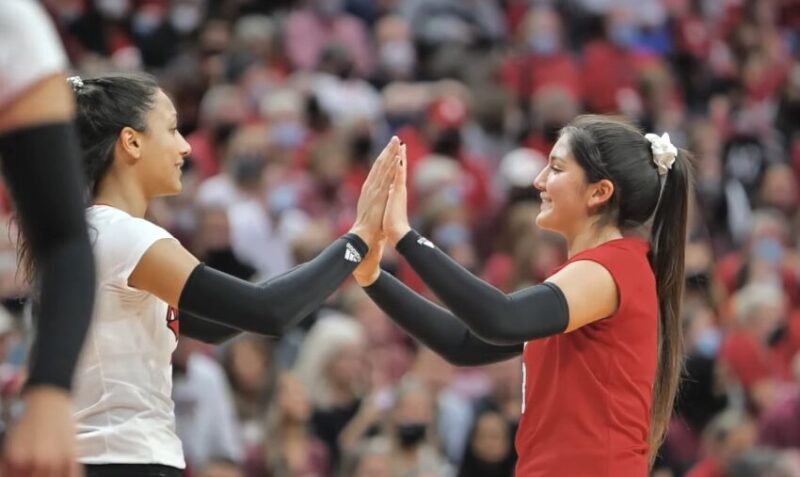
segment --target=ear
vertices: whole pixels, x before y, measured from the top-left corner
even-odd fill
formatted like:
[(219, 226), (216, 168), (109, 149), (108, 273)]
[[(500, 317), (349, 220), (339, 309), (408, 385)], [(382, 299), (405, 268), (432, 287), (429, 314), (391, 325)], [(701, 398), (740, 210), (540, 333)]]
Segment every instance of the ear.
[(595, 183), (589, 185), (589, 190), (588, 207), (593, 208), (600, 207), (608, 203), (613, 195), (615, 190), (614, 184), (609, 179), (603, 179)]
[(130, 127), (124, 127), (121, 131), (118, 139), (121, 147), (126, 154), (126, 156), (135, 161), (141, 157), (141, 136), (139, 132)]

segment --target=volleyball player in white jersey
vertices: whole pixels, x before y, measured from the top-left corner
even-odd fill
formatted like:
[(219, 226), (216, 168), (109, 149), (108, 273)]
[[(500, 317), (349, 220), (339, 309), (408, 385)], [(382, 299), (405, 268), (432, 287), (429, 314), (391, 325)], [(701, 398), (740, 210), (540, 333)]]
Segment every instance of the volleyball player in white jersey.
[(36, 342), (30, 354), (30, 369), (23, 395), (24, 411), (4, 436), (1, 474), (6, 477), (29, 476), (77, 476), (80, 470), (75, 463), (75, 442), (69, 396), (72, 373), (90, 320), (94, 290), (94, 263), (86, 231), (77, 139), (73, 129), (74, 97), (65, 81), (66, 58), (57, 35), (38, 2), (30, 0), (1, 0), (0, 6), (0, 167), (14, 203), (18, 222), (29, 252), (24, 258), (27, 278), (36, 277)]
[(244, 330), (276, 336), (309, 314), (350, 275), (367, 251), (366, 241), (375, 239), (364, 230), (380, 230), (384, 206), (367, 206), (385, 203), (399, 153), (396, 137), (385, 147), (365, 182), (353, 228), (310, 261), (263, 284), (251, 284), (202, 265), (166, 231), (144, 219), (149, 202), (156, 196), (178, 194), (181, 189), (181, 165), (191, 149), (177, 129), (177, 115), (172, 102), (149, 76), (110, 76), (86, 80), (72, 79), (78, 104), (78, 127), (87, 182), (94, 202), (87, 214), (98, 270), (97, 300), (91, 328), (77, 369), (74, 396), (80, 461), (86, 464), (87, 476), (179, 476), (184, 465), (181, 444), (176, 435), (171, 397), (171, 356), (179, 333), (210, 342), (219, 342)]

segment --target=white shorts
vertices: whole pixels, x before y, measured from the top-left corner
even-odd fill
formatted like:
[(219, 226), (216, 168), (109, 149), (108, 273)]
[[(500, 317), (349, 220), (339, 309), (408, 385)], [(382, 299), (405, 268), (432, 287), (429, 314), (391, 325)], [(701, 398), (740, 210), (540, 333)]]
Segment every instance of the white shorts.
[(25, 90), (46, 77), (66, 69), (67, 61), (60, 39), (50, 19), (39, 3), (34, 0), (0, 0), (0, 108), (4, 107)]

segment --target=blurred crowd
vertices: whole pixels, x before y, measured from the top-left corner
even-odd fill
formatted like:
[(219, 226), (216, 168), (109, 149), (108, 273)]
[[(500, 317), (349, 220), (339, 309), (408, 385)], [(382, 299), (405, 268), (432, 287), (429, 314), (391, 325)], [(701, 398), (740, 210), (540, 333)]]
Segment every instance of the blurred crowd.
[[(540, 198), (531, 186), (562, 126), (580, 113), (618, 113), (694, 152), (697, 165), (687, 258), (684, 316), (686, 371), (670, 430), (653, 473), (660, 477), (800, 477), (800, 70), (800, 0), (43, 0), (56, 23), (77, 75), (144, 70), (155, 74), (179, 110), (180, 129), (193, 148), (185, 167), (183, 194), (155, 202), (148, 213), (208, 265), (248, 280), (265, 280), (311, 258), (351, 225), (360, 188), (373, 159), (393, 133), (409, 144), (409, 207), (414, 226), (467, 268), (507, 292), (542, 281), (566, 257), (562, 240), (534, 226)], [(481, 368), (454, 368), (400, 332), (354, 283), (347, 284), (320, 309), (280, 340), (245, 335), (217, 347), (182, 338), (174, 357), (174, 395), (177, 423), (191, 477), (503, 477), (513, 475), (513, 437), (520, 412), (521, 382), (519, 359)], [(26, 315), (28, 289), (16, 269), (14, 221), (4, 199), (0, 243), (0, 389), (4, 422), (16, 413), (30, 329)], [(390, 251), (383, 267), (420, 292), (428, 293), (418, 277)]]

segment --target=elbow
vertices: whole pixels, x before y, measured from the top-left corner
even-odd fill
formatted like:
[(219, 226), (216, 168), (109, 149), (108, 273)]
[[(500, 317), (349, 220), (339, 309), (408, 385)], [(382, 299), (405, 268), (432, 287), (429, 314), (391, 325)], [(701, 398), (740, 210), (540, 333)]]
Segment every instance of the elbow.
[(512, 327), (497, 326), (490, 324), (487, 326), (483, 326), (479, 328), (473, 329), (474, 333), (482, 340), (490, 344), (497, 345), (515, 345), (523, 343), (526, 339), (520, 336), (519, 330), (517, 330)]

